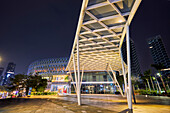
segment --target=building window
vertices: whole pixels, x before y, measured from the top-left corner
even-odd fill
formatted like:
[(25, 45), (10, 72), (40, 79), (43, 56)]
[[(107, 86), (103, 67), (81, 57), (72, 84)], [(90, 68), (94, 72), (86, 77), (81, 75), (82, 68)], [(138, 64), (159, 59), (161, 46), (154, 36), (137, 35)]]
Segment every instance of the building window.
[(93, 76), (93, 81), (96, 81), (96, 76)]

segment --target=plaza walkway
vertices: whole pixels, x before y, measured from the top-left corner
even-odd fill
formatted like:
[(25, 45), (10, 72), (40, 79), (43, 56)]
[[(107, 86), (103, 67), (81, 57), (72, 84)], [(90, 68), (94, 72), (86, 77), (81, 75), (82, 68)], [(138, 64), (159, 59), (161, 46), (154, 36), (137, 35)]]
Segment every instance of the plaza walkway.
[[(0, 100), (0, 113), (127, 113), (128, 109), (127, 111), (128, 106), (127, 105), (126, 98), (124, 98), (118, 95), (82, 95), (82, 106), (78, 106), (77, 103), (76, 95), (72, 95), (63, 97), (53, 96), (31, 96), (30, 98), (26, 98), (8, 99)], [(137, 104), (133, 105), (134, 113), (170, 113), (170, 97), (147, 96), (137, 96)]]
[(14, 99), (0, 100), (0, 101), (4, 101), (2, 102), (4, 103), (0, 102), (0, 113), (75, 113), (71, 111), (66, 109), (61, 106), (58, 105), (51, 102), (46, 99), (32, 99), (16, 98), (18, 99)]
[[(122, 113), (126, 113), (128, 110), (127, 111), (128, 106), (127, 105), (127, 101), (126, 97), (123, 97), (119, 95), (97, 95), (93, 94), (95, 95), (82, 95), (82, 103), (87, 105), (99, 107), (116, 112)], [(133, 104), (133, 109), (134, 113), (170, 113), (170, 97), (162, 96), (149, 96), (144, 95), (142, 96), (136, 96), (136, 98), (137, 104)], [(64, 100), (77, 102), (76, 95), (72, 95), (70, 96), (59, 98), (60, 99)]]

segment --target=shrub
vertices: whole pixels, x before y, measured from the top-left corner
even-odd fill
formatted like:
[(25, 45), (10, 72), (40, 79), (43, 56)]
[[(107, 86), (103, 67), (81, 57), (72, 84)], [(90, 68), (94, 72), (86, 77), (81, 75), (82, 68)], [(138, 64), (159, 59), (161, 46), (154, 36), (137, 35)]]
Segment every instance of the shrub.
[(59, 93), (55, 92), (31, 92), (31, 95), (57, 95)]

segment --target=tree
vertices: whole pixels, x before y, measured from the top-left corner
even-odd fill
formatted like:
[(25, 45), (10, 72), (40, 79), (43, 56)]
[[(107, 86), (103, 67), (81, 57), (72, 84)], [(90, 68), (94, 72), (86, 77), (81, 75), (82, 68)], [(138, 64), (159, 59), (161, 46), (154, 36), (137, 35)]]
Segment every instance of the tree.
[(170, 87), (169, 89), (169, 84), (168, 84), (170, 80), (169, 76), (168, 78), (167, 76), (165, 79), (165, 81), (167, 85), (166, 85), (169, 91)]
[(144, 75), (140, 74), (140, 77), (145, 85), (146, 91), (147, 89), (147, 85), (146, 84), (147, 80), (146, 82), (146, 77)]
[(150, 78), (151, 70), (149, 70), (151, 69), (147, 70), (144, 72), (145, 78), (148, 84), (149, 89), (151, 92), (150, 83), (149, 85), (149, 80), (148, 79)]
[(29, 87), (31, 87), (35, 89), (36, 91), (43, 92), (47, 86), (47, 79), (42, 79), (42, 77), (36, 74), (35, 76), (29, 76), (29, 78), (27, 80), (27, 89), (28, 91)]
[(151, 64), (151, 67), (154, 67), (158, 72), (158, 74), (162, 82), (163, 86), (164, 89), (166, 94), (167, 94), (167, 92), (164, 81), (163, 80), (162, 76), (160, 71), (162, 71), (160, 70), (165, 68), (163, 64), (161, 63), (157, 64)]
[(15, 77), (10, 79), (11, 82), (10, 87), (7, 88), (13, 91), (16, 90), (20, 91), (19, 90), (22, 86), (22, 88), (26, 88), (27, 92), (29, 88), (29, 87), (33, 87), (31, 88), (37, 90), (35, 91), (43, 92), (47, 86), (47, 79), (42, 79), (42, 77), (37, 74), (34, 76), (30, 76), (22, 74), (18, 74), (14, 76)]
[(155, 91), (154, 82), (153, 84), (152, 76), (150, 76), (150, 78), (153, 90)]
[(15, 90), (19, 90), (20, 87), (26, 87), (26, 81), (28, 76), (23, 74), (18, 74), (13, 77), (15, 78), (10, 78), (10, 82), (11, 82), (10, 86), (7, 88), (13, 91)]
[(38, 86), (37, 87), (37, 91), (41, 92), (45, 92), (44, 91), (47, 86), (47, 79), (41, 79)]

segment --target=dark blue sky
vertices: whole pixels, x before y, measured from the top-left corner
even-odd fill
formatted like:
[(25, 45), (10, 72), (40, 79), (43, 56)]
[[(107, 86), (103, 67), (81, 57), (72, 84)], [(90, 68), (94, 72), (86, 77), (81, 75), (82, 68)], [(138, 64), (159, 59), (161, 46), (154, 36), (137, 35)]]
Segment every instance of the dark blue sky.
[[(57, 57), (69, 57), (71, 51), (78, 20), (81, 4), (81, 0), (0, 0), (0, 55), (3, 59), (0, 65), (6, 68), (7, 64), (11, 61), (16, 63), (16, 73), (27, 72), (28, 65), (32, 62), (39, 59)], [(147, 38), (160, 34), (161, 35), (168, 53), (170, 53), (170, 47), (169, 43), (170, 33), (169, 29), (170, 23), (170, 1), (166, 0), (143, 0), (133, 20), (130, 28), (131, 32), (131, 37), (135, 42), (137, 52), (142, 70), (143, 71), (149, 68), (152, 63), (152, 59), (146, 42)]]

